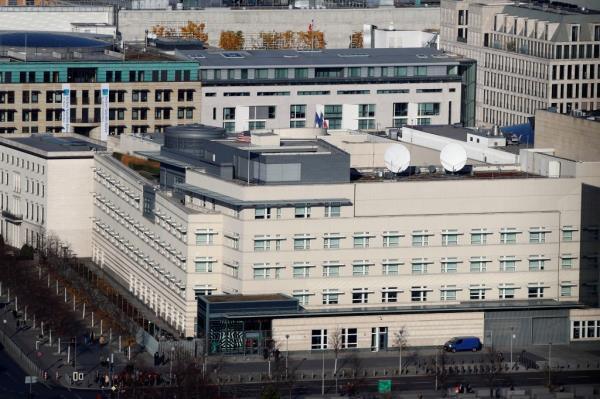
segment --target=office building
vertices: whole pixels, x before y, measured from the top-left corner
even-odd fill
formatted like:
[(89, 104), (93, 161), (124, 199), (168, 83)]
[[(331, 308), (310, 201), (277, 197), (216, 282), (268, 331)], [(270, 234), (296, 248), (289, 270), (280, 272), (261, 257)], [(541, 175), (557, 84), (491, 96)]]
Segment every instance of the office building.
[(87, 257), (91, 256), (92, 200), (93, 185), (90, 177), (94, 166), (94, 154), (105, 149), (99, 143), (77, 135), (65, 135), (55, 136), (47, 134), (31, 135), (14, 134), (0, 136), (0, 206), (2, 213), (0, 217), (0, 232), (6, 244), (19, 248), (26, 243), (38, 249), (44, 245), (44, 240), (51, 236), (59, 238), (76, 256)]
[(199, 117), (199, 93), (198, 70), (196, 62), (177, 59), (162, 52), (151, 49), (144, 50), (132, 48), (123, 52), (117, 52), (111, 40), (94, 35), (33, 32), (5, 32), (0, 34), (0, 76), (0, 133), (74, 132), (105, 140), (108, 135), (116, 135), (126, 132), (148, 132), (160, 131), (167, 126), (183, 123), (190, 123)]
[(478, 125), (506, 125), (526, 123), (538, 109), (556, 108), (559, 113), (569, 113), (575, 110), (594, 110), (600, 107), (600, 11), (556, 2), (522, 2), (455, 0), (441, 0), (441, 49), (477, 59), (477, 111), (476, 120)]
[[(342, 133), (323, 137), (320, 129), (308, 138), (308, 129), (287, 129), (279, 134), (260, 133), (249, 136), (227, 136), (223, 129), (198, 126), (167, 128), (162, 151), (142, 151), (137, 153), (160, 163), (160, 176), (149, 182), (108, 155), (96, 156), (93, 259), (184, 335), (211, 337), (207, 345), (211, 352), (244, 352), (244, 333), (264, 343), (266, 331), (256, 332), (258, 318), (280, 344), (289, 335), (289, 350), (321, 349), (332, 331), (338, 327), (353, 337), (351, 347), (381, 349), (392, 345), (392, 332), (404, 324), (411, 330), (411, 343), (423, 345), (439, 344), (457, 334), (484, 336), (491, 329), (498, 331), (508, 317), (520, 326), (519, 344), (570, 341), (570, 312), (586, 315), (579, 297), (596, 293), (597, 281), (580, 288), (580, 248), (583, 184), (600, 186), (597, 163), (581, 163), (565, 169), (554, 179), (517, 165), (490, 165), (469, 158), (468, 173), (446, 174), (438, 164), (439, 151), (404, 142), (412, 157), (410, 170), (397, 176), (385, 172), (382, 153), (394, 142), (370, 135)], [(550, 328), (546, 315), (557, 314), (556, 328)], [(499, 343), (508, 338), (499, 333), (492, 339)], [(304, 138), (293, 138), (300, 131)]]
[(394, 49), (350, 49), (303, 51), (290, 50), (270, 51), (181, 51), (177, 53), (200, 64), (200, 78), (202, 82), (202, 96), (201, 121), (207, 125), (223, 127), (229, 132), (264, 129), (312, 127), (318, 126), (339, 129), (382, 130), (391, 126), (462, 123), (468, 126), (474, 125), (475, 64), (470, 60), (429, 48), (398, 48)]

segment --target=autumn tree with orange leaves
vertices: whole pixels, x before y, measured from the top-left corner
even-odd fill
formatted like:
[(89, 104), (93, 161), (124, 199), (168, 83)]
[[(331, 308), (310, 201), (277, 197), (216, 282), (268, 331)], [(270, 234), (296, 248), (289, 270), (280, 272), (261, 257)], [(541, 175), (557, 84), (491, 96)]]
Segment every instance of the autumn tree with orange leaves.
[(220, 37), (219, 43), (219, 47), (225, 50), (242, 50), (244, 46), (245, 40), (243, 33), (240, 31), (235, 32), (233, 31), (222, 31)]
[(189, 20), (186, 25), (180, 28), (181, 36), (188, 38), (194, 38), (200, 40), (204, 42), (208, 42), (208, 35), (205, 31), (206, 24), (202, 23), (197, 24)]
[(353, 48), (363, 48), (363, 33), (360, 31), (356, 31), (352, 33), (350, 40), (350, 47)]

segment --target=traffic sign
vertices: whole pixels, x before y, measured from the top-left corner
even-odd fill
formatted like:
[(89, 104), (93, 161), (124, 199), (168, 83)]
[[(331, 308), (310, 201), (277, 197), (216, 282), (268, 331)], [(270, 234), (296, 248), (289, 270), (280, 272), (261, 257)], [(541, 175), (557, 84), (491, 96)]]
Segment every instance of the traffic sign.
[(25, 379), (25, 384), (33, 384), (38, 382), (38, 377), (36, 376), (26, 376)]
[(392, 383), (391, 380), (378, 380), (378, 393), (387, 393), (391, 392), (391, 387)]

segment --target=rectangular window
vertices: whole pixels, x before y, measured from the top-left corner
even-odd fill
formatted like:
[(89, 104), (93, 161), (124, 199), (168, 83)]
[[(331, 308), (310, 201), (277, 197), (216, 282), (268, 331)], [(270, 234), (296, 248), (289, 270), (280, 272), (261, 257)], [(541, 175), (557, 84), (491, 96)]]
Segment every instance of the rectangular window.
[(275, 79), (287, 79), (288, 77), (288, 69), (286, 68), (276, 68), (275, 71)]
[(511, 287), (500, 287), (499, 290), (499, 299), (514, 299), (515, 297), (515, 288)]
[(406, 77), (407, 75), (407, 67), (401, 66), (397, 66), (395, 67), (394, 68), (394, 77)]
[(570, 284), (570, 282), (564, 282), (565, 286), (561, 284), (560, 292), (560, 296), (563, 297), (569, 297), (573, 296), (573, 288)]
[(417, 76), (427, 76), (428, 68), (427, 66), (415, 66), (417, 67), (413, 67), (414, 75)]
[(412, 245), (413, 247), (417, 247), (428, 246), (428, 239), (429, 235), (425, 232), (419, 231), (414, 231), (412, 234)]
[(458, 232), (454, 231), (447, 231), (442, 233), (442, 246), (456, 246), (458, 243)]
[(388, 232), (384, 232), (383, 235), (383, 247), (398, 247), (400, 242), (400, 234), (396, 231), (392, 231)]
[(340, 273), (340, 267), (342, 267), (338, 264), (336, 263), (334, 264), (324, 264), (323, 267), (323, 277), (338, 277)]
[(423, 302), (427, 301), (427, 291), (426, 287), (412, 287), (411, 290), (411, 301), (414, 302)]
[(564, 269), (568, 270), (573, 268), (573, 259), (570, 255), (564, 254), (561, 258), (561, 268)]
[(310, 239), (308, 238), (294, 238), (293, 242), (294, 246), (294, 250), (309, 250), (310, 248)]
[(516, 243), (516, 239), (517, 233), (516, 231), (504, 231), (500, 233), (500, 240), (501, 244), (514, 244)]
[(346, 349), (357, 348), (358, 346), (358, 333), (357, 328), (345, 328), (341, 330), (342, 340), (342, 348)]
[(324, 216), (330, 218), (336, 217), (340, 217), (341, 210), (341, 206), (339, 204), (331, 203), (327, 205), (325, 205), (325, 209)]
[(369, 268), (370, 264), (366, 262), (355, 262), (357, 263), (353, 263), (352, 270), (352, 275), (355, 276), (367, 276), (369, 273)]
[(532, 243), (544, 243), (545, 241), (546, 232), (540, 231), (531, 231), (529, 234), (529, 242)]
[(574, 230), (570, 229), (570, 226), (565, 226), (562, 231), (562, 241), (572, 241), (573, 239), (573, 234)]
[(342, 105), (325, 105), (324, 110), (324, 118), (328, 124), (328, 128), (333, 129), (341, 129), (342, 117), (343, 112)]
[(486, 295), (486, 290), (482, 288), (470, 288), (469, 292), (469, 296), (470, 300), (484, 300)]
[(340, 247), (341, 237), (337, 236), (332, 236), (334, 237), (329, 236), (325, 236), (327, 237), (324, 237), (324, 248), (327, 249), (339, 249)]
[(500, 262), (500, 270), (503, 272), (515, 272), (516, 270), (516, 259), (512, 257), (501, 257)]
[(311, 333), (311, 350), (322, 350), (327, 349), (328, 345), (327, 343), (328, 335), (327, 329), (313, 329)]
[(270, 251), (271, 249), (271, 240), (269, 239), (254, 239), (254, 250), (255, 252), (259, 252)]
[(428, 262), (427, 262), (423, 259), (413, 259), (411, 263), (411, 270), (412, 274), (426, 274), (427, 272), (427, 268)]
[(256, 208), (255, 209), (255, 219), (270, 219), (271, 217), (271, 208), (269, 207), (258, 207)]
[(537, 286), (533, 287), (529, 286), (531, 287), (528, 287), (528, 298), (543, 298), (544, 292), (544, 287)]
[(361, 68), (359, 67), (349, 67), (348, 70), (348, 76), (351, 77), (361, 77)]
[(485, 245), (487, 241), (487, 237), (488, 233), (482, 230), (479, 230), (471, 232), (471, 245)]
[(293, 267), (293, 278), (309, 278), (310, 276), (310, 267), (303, 264), (302, 265), (294, 264)]
[(445, 258), (447, 259), (442, 259), (441, 264), (441, 272), (444, 273), (456, 273), (457, 271), (458, 266), (458, 262), (456, 258)]
[(339, 297), (340, 293), (338, 291), (332, 290), (324, 290), (322, 304), (326, 305), (333, 304), (338, 304), (339, 302)]
[(210, 232), (197, 232), (196, 235), (196, 245), (212, 245), (213, 243), (213, 234)]
[(300, 119), (304, 120), (306, 117), (306, 105), (302, 104), (303, 105), (290, 105), (290, 119), (293, 120)]
[(440, 292), (440, 300), (443, 301), (456, 301), (457, 299), (457, 291), (455, 286), (446, 286), (442, 288)]
[(419, 103), (418, 106), (418, 116), (435, 116), (440, 114), (440, 103)]
[(397, 287), (387, 287), (389, 288), (384, 288), (382, 291), (382, 302), (385, 303), (393, 303), (398, 302), (398, 292)]
[(541, 258), (530, 258), (529, 261), (529, 271), (543, 271), (545, 266), (545, 259)]
[(369, 248), (369, 244), (370, 236), (361, 235), (359, 236), (354, 236), (353, 239), (353, 247), (356, 248)]
[(214, 261), (210, 258), (203, 258), (195, 260), (195, 272), (202, 273), (206, 273), (213, 272), (213, 265)]
[(310, 218), (311, 213), (311, 209), (310, 205), (296, 205), (295, 208), (295, 218)]
[(298, 300), (299, 305), (305, 306), (309, 304), (310, 293), (306, 290), (293, 290), (292, 296)]
[(487, 261), (483, 259), (479, 258), (475, 259), (471, 259), (470, 262), (470, 272), (485, 272), (487, 269)]
[(399, 271), (400, 262), (397, 261), (399, 260), (394, 259), (390, 259), (388, 260), (384, 260), (382, 264), (382, 274), (385, 275), (398, 275)]
[(267, 79), (268, 77), (268, 69), (264, 68), (260, 68), (262, 69), (255, 69), (255, 79)]
[(352, 292), (352, 303), (355, 304), (364, 304), (368, 303), (368, 298), (369, 294), (367, 289), (361, 288), (359, 289), (353, 289)]
[(295, 80), (296, 79), (304, 79), (308, 78), (308, 68), (295, 68), (294, 73)]

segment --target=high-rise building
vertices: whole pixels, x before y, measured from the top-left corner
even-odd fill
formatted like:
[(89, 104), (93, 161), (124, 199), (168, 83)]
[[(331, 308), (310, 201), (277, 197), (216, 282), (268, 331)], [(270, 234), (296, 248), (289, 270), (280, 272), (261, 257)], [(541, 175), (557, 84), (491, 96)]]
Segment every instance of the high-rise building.
[(147, 132), (161, 131), (164, 127), (184, 123), (191, 123), (199, 118), (200, 83), (198, 79), (198, 63), (190, 60), (179, 60), (162, 52), (132, 48), (123, 52), (115, 51), (112, 41), (100, 40), (92, 35), (33, 32), (5, 32), (0, 34), (0, 59), (6, 62), (0, 62), (0, 133), (73, 132), (91, 136), (98, 139), (127, 132)]
[(507, 125), (527, 122), (537, 109), (555, 108), (561, 113), (569, 113), (574, 110), (592, 110), (600, 108), (600, 12), (582, 7), (531, 1), (527, 3), (511, 3), (495, 0), (478, 1), (466, 0), (441, 0), (441, 48), (477, 60), (477, 103), (476, 120), (479, 125)]

